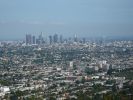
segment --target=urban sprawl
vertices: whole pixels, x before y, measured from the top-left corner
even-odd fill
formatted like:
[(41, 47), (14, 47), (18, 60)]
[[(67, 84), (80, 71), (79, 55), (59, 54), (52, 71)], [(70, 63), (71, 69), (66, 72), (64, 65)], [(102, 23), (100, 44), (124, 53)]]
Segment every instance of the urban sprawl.
[(41, 33), (37, 38), (31, 34), (27, 34), (25, 40), (26, 41), (1, 41), (0, 44), (0, 100), (133, 100), (133, 41), (129, 40), (114, 40), (106, 41), (106, 38), (96, 39), (78, 38), (76, 34), (74, 37), (68, 38), (63, 38), (63, 36), (58, 34), (50, 35), (46, 40)]

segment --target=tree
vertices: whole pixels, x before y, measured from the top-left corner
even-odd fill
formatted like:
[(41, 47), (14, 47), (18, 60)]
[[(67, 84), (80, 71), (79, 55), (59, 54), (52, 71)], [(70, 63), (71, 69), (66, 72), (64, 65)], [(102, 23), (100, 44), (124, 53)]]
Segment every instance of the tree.
[(91, 100), (89, 96), (88, 97), (87, 93), (82, 92), (84, 91), (80, 91), (76, 93), (76, 95), (78, 99), (79, 100)]
[(49, 100), (56, 100), (56, 98), (51, 96), (50, 95)]
[(115, 84), (112, 86), (112, 91), (115, 92), (117, 92), (117, 88)]
[(82, 77), (81, 83), (83, 83), (84, 85), (85, 81), (85, 77)]
[(85, 70), (85, 72), (89, 75), (94, 73), (95, 72), (94, 69), (86, 67)]

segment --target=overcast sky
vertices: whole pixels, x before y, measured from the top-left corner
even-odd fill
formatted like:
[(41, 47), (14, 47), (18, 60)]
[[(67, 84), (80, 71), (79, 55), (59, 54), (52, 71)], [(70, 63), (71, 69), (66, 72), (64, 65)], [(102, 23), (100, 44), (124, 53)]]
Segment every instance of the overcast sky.
[(65, 35), (73, 36), (74, 34), (78, 34), (78, 36), (89, 36), (87, 37), (94, 36), (125, 36), (125, 35), (129, 36), (133, 36), (133, 0), (0, 0), (0, 39), (11, 39), (24, 38), (26, 33), (34, 34), (38, 34), (42, 32), (47, 35), (56, 33)]

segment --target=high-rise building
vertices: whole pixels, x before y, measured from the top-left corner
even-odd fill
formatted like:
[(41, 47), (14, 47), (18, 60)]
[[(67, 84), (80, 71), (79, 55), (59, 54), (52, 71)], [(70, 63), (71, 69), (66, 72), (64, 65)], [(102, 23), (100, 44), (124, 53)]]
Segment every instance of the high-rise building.
[(32, 36), (32, 44), (36, 44), (36, 40), (35, 36)]
[(32, 43), (32, 38), (31, 34), (26, 34), (26, 45), (31, 45)]
[(58, 43), (58, 35), (56, 33), (53, 37), (53, 39), (54, 43)]
[(83, 42), (85, 45), (86, 41), (86, 38), (83, 38)]
[(42, 44), (43, 43), (43, 39), (42, 32), (39, 36), (39, 44)]
[(74, 37), (74, 42), (77, 42), (78, 41), (76, 33)]
[(63, 37), (64, 36), (60, 35), (60, 43), (63, 43)]
[(49, 37), (49, 43), (52, 44), (53, 40), (51, 34)]
[(36, 40), (36, 44), (41, 45), (45, 43), (45, 41), (43, 37), (42, 32)]

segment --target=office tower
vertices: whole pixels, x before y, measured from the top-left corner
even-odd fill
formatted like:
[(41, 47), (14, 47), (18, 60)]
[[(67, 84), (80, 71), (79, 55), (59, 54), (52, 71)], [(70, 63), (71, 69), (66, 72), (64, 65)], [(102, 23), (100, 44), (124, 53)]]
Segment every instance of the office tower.
[(36, 38), (36, 44), (41, 45), (46, 42), (44, 40), (44, 39), (42, 35), (42, 33), (41, 33), (38, 38), (37, 40)]
[(41, 45), (43, 43), (43, 39), (42, 32), (39, 36), (39, 44)]
[(32, 36), (30, 34), (26, 34), (26, 45), (28, 45), (32, 44)]
[(78, 41), (76, 33), (74, 37), (74, 42), (77, 42)]
[(69, 69), (72, 70), (73, 68), (74, 63), (75, 62), (71, 61), (69, 63)]
[(32, 36), (32, 44), (36, 44), (36, 40), (35, 36)]
[(53, 37), (54, 44), (55, 43), (59, 42), (58, 41), (58, 35), (56, 33)]
[(36, 40), (36, 44), (39, 44), (40, 42), (38, 38)]
[(28, 35), (26, 33), (26, 35), (25, 42), (27, 46), (28, 43)]
[(49, 37), (49, 43), (52, 44), (53, 40), (51, 34)]
[(63, 43), (63, 38), (61, 34), (60, 37), (60, 43)]
[(83, 42), (85, 45), (86, 41), (86, 38), (83, 38)]
[(73, 61), (70, 61), (69, 66), (70, 67), (72, 68), (73, 66)]

